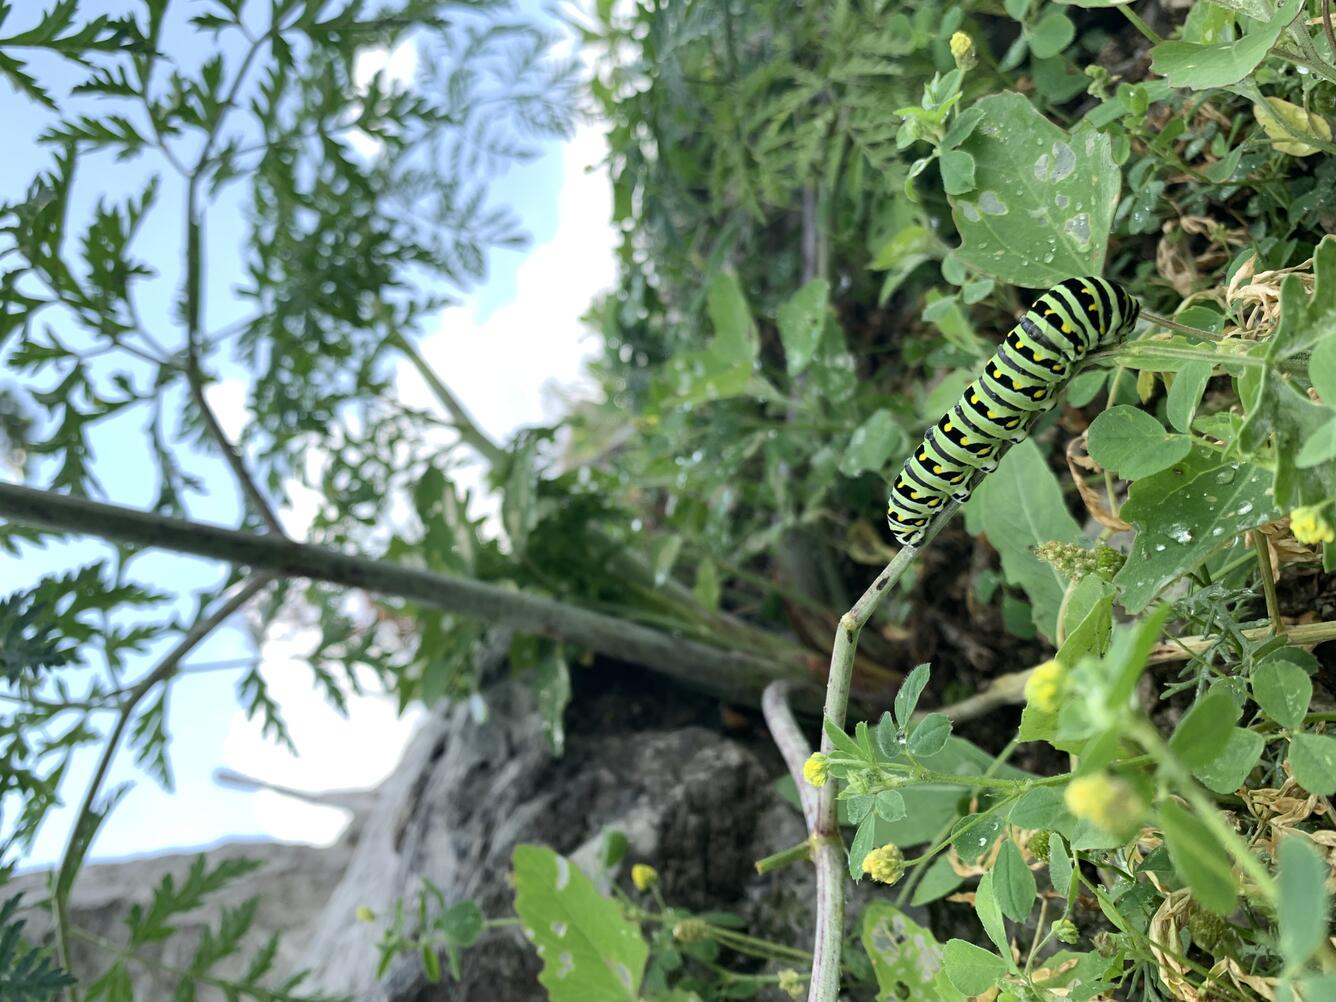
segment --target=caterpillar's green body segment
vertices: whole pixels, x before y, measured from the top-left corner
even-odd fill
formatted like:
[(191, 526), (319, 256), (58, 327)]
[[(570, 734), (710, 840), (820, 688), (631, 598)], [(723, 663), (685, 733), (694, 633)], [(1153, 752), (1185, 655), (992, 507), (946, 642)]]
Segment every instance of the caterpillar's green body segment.
[(1119, 285), (1094, 276), (1066, 280), (1039, 297), (984, 366), (984, 373), (967, 387), (961, 397), (926, 434), (893, 481), (888, 507), (888, 520), (892, 533), (902, 545), (917, 545), (948, 499), (966, 500), (980, 477), (994, 470), (1007, 448), (1025, 438), (1036, 416), (1052, 407), (1058, 392), (1083, 358), (1094, 349), (1123, 341), (1133, 329), (1140, 311), (1139, 304)]

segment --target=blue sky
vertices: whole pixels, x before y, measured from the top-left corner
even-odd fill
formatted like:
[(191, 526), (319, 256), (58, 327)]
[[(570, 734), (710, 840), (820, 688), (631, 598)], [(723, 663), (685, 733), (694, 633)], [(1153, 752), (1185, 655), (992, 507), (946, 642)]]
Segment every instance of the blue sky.
[[(392, 769), (411, 722), (397, 720), (388, 700), (357, 700), (350, 721), (339, 719), (311, 686), (306, 668), (289, 661), (303, 639), (265, 645), (264, 671), (293, 729), (302, 756), (294, 758), (263, 739), (241, 716), (234, 690), (241, 668), (190, 675), (174, 685), (169, 717), (177, 792), (169, 794), (135, 768), (125, 752), (118, 756), (105, 789), (128, 780), (136, 785), (99, 834), (93, 856), (107, 858), (241, 837), (277, 837), (323, 841), (334, 837), (343, 821), (338, 812), (218, 786), (211, 776), (218, 766), (258, 775), (277, 783), (316, 790), (374, 784)], [(555, 417), (557, 403), (543, 387), (578, 383), (588, 342), (576, 318), (613, 277), (610, 201), (603, 172), (586, 173), (604, 154), (599, 130), (583, 127), (570, 143), (549, 143), (534, 162), (513, 168), (493, 184), (493, 200), (513, 208), (533, 240), (527, 251), (492, 253), (487, 281), (427, 329), (422, 351), (490, 433), (503, 438), (522, 425)], [(170, 309), (178, 288), (182, 238), (180, 181), (155, 156), (121, 164), (106, 156), (84, 164), (77, 180), (71, 218), (78, 221), (104, 196), (123, 200), (155, 172), (162, 174), (160, 201), (134, 249), (159, 273), (141, 300), (147, 324), (172, 348), (181, 343)], [(145, 508), (156, 494), (155, 468), (142, 431), (144, 414), (107, 421), (92, 437), (93, 468), (109, 501)], [(240, 184), (210, 214), (207, 276), (208, 327), (215, 330), (247, 313), (231, 291), (242, 277), (238, 265), (245, 184)], [(0, 158), (0, 200), (20, 198), (36, 171), (51, 161), (35, 138), (52, 120), (43, 109), (0, 86), (11, 156)], [(0, 593), (30, 585), (45, 573), (60, 572), (108, 556), (111, 549), (90, 540), (27, 550), (19, 560), (0, 555)], [(194, 594), (221, 583), (221, 568), (206, 561), (152, 553), (134, 562), (133, 579), (160, 584), (183, 598), (176, 608), (188, 616)], [(209, 494), (190, 503), (193, 518), (234, 525), (241, 514), (236, 489), (220, 462), (196, 454), (189, 467), (206, 478)], [(243, 619), (235, 618), (187, 659), (193, 666), (247, 657), (255, 653)], [(225, 426), (235, 429), (244, 419), (245, 371), (226, 365), (211, 397)], [(50, 818), (27, 865), (50, 862), (61, 853), (72, 812), (65, 810)], [(167, 48), (188, 64), (205, 50), (181, 19), (169, 25)], [(92, 748), (73, 762), (62, 792), (77, 804), (97, 753)], [(42, 79), (61, 97), (84, 73), (56, 63), (41, 63)], [(429, 407), (429, 398), (414, 373), (403, 372), (399, 391), (409, 403)], [(119, 361), (116, 365), (142, 380), (149, 370)], [(125, 9), (126, 4), (84, 4), (89, 11)], [(284, 516), (300, 530), (301, 511)], [(38, 465), (33, 480), (41, 485), (44, 471)], [(199, 8), (176, 0), (173, 9)]]

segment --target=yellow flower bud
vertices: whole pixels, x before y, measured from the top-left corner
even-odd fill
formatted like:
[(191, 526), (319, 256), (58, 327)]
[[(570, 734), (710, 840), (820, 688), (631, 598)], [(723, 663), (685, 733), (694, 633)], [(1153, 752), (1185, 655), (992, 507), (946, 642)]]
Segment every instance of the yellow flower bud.
[(1139, 829), (1145, 805), (1131, 787), (1122, 781), (1102, 773), (1075, 778), (1068, 784), (1064, 797), (1067, 808), (1078, 818), (1088, 820), (1100, 828), (1118, 837), (1130, 837)]
[(1067, 669), (1055, 660), (1051, 659), (1035, 668), (1024, 686), (1027, 703), (1039, 711), (1047, 713), (1056, 713), (1060, 707), (1068, 676)]
[(1292, 533), (1299, 542), (1311, 545), (1315, 544), (1336, 542), (1336, 531), (1326, 517), (1324, 510), (1329, 502), (1320, 505), (1304, 506), (1291, 512), (1290, 523)]
[(655, 868), (646, 864), (637, 863), (632, 866), (631, 873), (632, 883), (638, 891), (644, 892), (658, 882), (658, 874)]
[(790, 997), (796, 999), (801, 998), (805, 991), (805, 978), (795, 970), (786, 969), (779, 972), (777, 978), (778, 988)]
[(376, 917), (374, 912), (367, 905), (361, 905), (356, 908), (356, 918), (363, 923), (371, 923), (375, 921)]
[(709, 929), (707, 924), (704, 920), (697, 918), (688, 918), (675, 923), (672, 929), (672, 933), (675, 940), (684, 944), (689, 944), (701, 941), (709, 937)]
[(950, 37), (949, 48), (957, 67), (963, 71), (967, 71), (977, 65), (977, 55), (973, 41), (970, 35), (962, 31), (957, 31)]
[(876, 881), (889, 885), (896, 883), (904, 873), (904, 856), (899, 847), (893, 844), (888, 844), (872, 851), (865, 856), (862, 866), (864, 872), (871, 876)]
[(828, 761), (826, 756), (818, 752), (810, 755), (803, 766), (803, 778), (810, 785), (818, 788), (824, 786), (828, 780)]

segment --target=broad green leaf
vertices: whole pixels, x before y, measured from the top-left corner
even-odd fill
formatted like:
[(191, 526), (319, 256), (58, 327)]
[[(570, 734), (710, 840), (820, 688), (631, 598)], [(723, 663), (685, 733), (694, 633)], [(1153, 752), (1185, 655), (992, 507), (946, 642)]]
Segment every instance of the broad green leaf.
[(878, 792), (874, 799), (874, 808), (877, 815), (882, 821), (893, 822), (898, 821), (907, 816), (907, 809), (903, 794), (895, 790)]
[(1248, 776), (1259, 760), (1265, 746), (1265, 740), (1262, 735), (1248, 729), (1233, 727), (1223, 748), (1214, 760), (1194, 769), (1194, 774), (1208, 789), (1220, 794), (1231, 794), (1244, 784)]
[(894, 760), (901, 754), (902, 748), (899, 742), (899, 729), (890, 711), (884, 711), (875, 728), (873, 734), (876, 747), (880, 755), (888, 760)]
[(1126, 405), (1119, 405), (1102, 412), (1090, 426), (1088, 434), (1089, 454), (1102, 466), (1128, 480), (1139, 480), (1165, 469), (1182, 460), (1192, 448), (1192, 441), (1187, 436), (1166, 432), (1158, 420), (1140, 409)]
[(952, 198), (953, 218), (962, 240), (959, 256), (982, 272), (1015, 285), (1041, 289), (1071, 276), (1102, 273), (1109, 231), (1122, 177), (1111, 157), (1109, 138), (1084, 125), (1069, 134), (1043, 117), (1028, 98), (1011, 92), (985, 97), (974, 106), (984, 113), (981, 124), (960, 146), (975, 159), (975, 193)]
[(1045, 786), (1032, 788), (1020, 798), (1012, 809), (1009, 818), (1011, 824), (1018, 827), (1033, 830), (1045, 830), (1053, 828), (1057, 821), (1066, 814), (1062, 794), (1053, 788)]
[(1133, 484), (1120, 516), (1138, 529), (1129, 558), (1115, 579), (1124, 608), (1133, 614), (1145, 608), (1160, 589), (1194, 567), (1237, 534), (1280, 517), (1269, 492), (1271, 478), (1265, 470), (1251, 465), (1227, 461), (1211, 449), (1196, 448), (1171, 468)]
[(975, 911), (985, 932), (1004, 957), (1009, 959), (1010, 952), (1005, 930), (1005, 923), (995, 889), (995, 871), (990, 870), (981, 877), (976, 887), (975, 904)]
[(878, 985), (877, 1002), (895, 1002), (907, 998), (929, 1002), (957, 1002), (964, 998), (948, 979), (944, 970), (943, 949), (929, 930), (919, 925), (888, 903), (874, 900), (863, 913), (862, 944), (872, 964)]
[(1258, 66), (1286, 28), (1303, 9), (1303, 0), (1287, 0), (1266, 22), (1256, 25), (1240, 39), (1229, 44), (1209, 45), (1177, 41), (1161, 42), (1152, 49), (1152, 71), (1167, 77), (1172, 86), (1195, 89), (1226, 87), (1239, 82)]
[(958, 833), (953, 837), (952, 842), (961, 861), (967, 864), (975, 863), (986, 854), (997, 839), (1004, 826), (1004, 817), (997, 813), (982, 816), (971, 815), (961, 820)]
[(1181, 720), (1169, 739), (1169, 749), (1190, 769), (1206, 766), (1222, 752), (1229, 740), (1240, 713), (1239, 707), (1227, 693), (1220, 689), (1213, 689), (1195, 704)]
[(1301, 666), (1283, 658), (1268, 659), (1254, 668), (1251, 678), (1251, 686), (1254, 698), (1263, 711), (1274, 721), (1289, 730), (1297, 729), (1302, 723), (1311, 702), (1313, 687), (1307, 672)]
[(865, 472), (878, 472), (884, 468), (891, 456), (904, 452), (908, 444), (907, 437), (888, 410), (882, 409), (875, 412), (853, 432), (840, 462), (840, 472), (848, 476), (856, 476)]
[(1058, 55), (1064, 51), (1075, 37), (1075, 25), (1066, 15), (1059, 11), (1050, 9), (1040, 17), (1039, 21), (1029, 31), (1029, 42), (1032, 54), (1039, 59), (1047, 59)]
[(904, 680), (894, 699), (895, 719), (902, 728), (907, 727), (913, 715), (922, 692), (930, 678), (930, 665), (925, 663), (915, 667)]
[(1043, 636), (1055, 637), (1058, 612), (1066, 589), (1066, 580), (1057, 570), (1034, 555), (1033, 547), (1045, 541), (1080, 542), (1084, 538), (1079, 527), (1068, 511), (1058, 482), (1033, 441), (1028, 439), (1011, 449), (996, 469), (980, 485), (969, 505), (1001, 558), (1003, 572), (1008, 582), (1020, 586), (1030, 599), (1035, 626)]
[(790, 297), (777, 311), (777, 325), (784, 348), (787, 369), (790, 376), (797, 376), (807, 368), (815, 354), (821, 339), (827, 311), (830, 290), (828, 280), (817, 278), (809, 281)]
[(485, 925), (485, 918), (477, 904), (472, 901), (461, 901), (452, 906), (443, 913), (436, 923), (452, 946), (463, 947), (471, 946), (483, 932)]
[(516, 913), (544, 965), (538, 977), (552, 1002), (633, 1002), (637, 1000), (648, 952), (638, 925), (626, 918), (619, 903), (600, 895), (592, 881), (569, 860), (542, 846), (518, 845), (513, 856)]
[(1302, 834), (1282, 836), (1278, 850), (1279, 864), (1278, 874), (1280, 943), (1282, 954), (1290, 967), (1297, 968), (1304, 964), (1327, 936), (1330, 901), (1325, 887), (1330, 873), (1326, 862)]
[(970, 154), (962, 150), (948, 150), (940, 156), (940, 170), (945, 191), (950, 195), (961, 195), (972, 191), (975, 186), (975, 162)]
[(736, 277), (727, 271), (718, 271), (712, 279), (708, 294), (707, 309), (713, 325), (716, 341), (723, 355), (731, 361), (745, 361), (749, 363), (756, 357), (759, 338), (744, 296)]
[(1219, 843), (1201, 821), (1182, 807), (1177, 801), (1166, 799), (1160, 803), (1158, 810), (1159, 822), (1175, 869), (1188, 885), (1195, 899), (1202, 907), (1221, 915), (1226, 915), (1234, 909), (1238, 888), (1229, 857)]
[(1192, 420), (1212, 372), (1213, 367), (1211, 363), (1203, 361), (1189, 363), (1180, 370), (1174, 378), (1167, 395), (1166, 404), (1166, 412), (1171, 425), (1178, 431), (1187, 434), (1190, 430)]
[(684, 403), (698, 403), (740, 395), (752, 385), (753, 370), (759, 347), (759, 337), (741, 289), (733, 275), (720, 270), (711, 282), (708, 295), (708, 312), (714, 328), (714, 336), (705, 349), (684, 352), (673, 356), (656, 377), (656, 399)]
[(1290, 744), (1289, 762), (1295, 781), (1307, 791), (1323, 796), (1336, 795), (1336, 738), (1326, 735), (1300, 733), (1292, 736)]
[(944, 748), (952, 729), (951, 719), (939, 713), (930, 713), (914, 727), (907, 741), (908, 751), (917, 758), (930, 756), (938, 753)]
[(966, 996), (972, 997), (985, 994), (1007, 971), (1008, 966), (1002, 958), (971, 943), (958, 939), (952, 939), (944, 946), (943, 959), (945, 972), (952, 985)]
[(1032, 909), (1036, 893), (1036, 881), (1015, 843), (1008, 838), (1002, 844), (992, 871), (994, 892), (1002, 913), (1015, 922), (1024, 922)]

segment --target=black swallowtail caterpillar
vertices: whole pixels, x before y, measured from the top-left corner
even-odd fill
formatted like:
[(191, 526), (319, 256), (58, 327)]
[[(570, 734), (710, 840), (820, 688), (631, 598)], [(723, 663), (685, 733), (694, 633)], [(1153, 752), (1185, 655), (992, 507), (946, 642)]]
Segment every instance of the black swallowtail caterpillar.
[(1120, 286), (1097, 277), (1067, 279), (1038, 298), (986, 363), (984, 374), (968, 385), (960, 398), (927, 433), (896, 476), (889, 498), (888, 521), (893, 535), (904, 546), (917, 545), (948, 499), (965, 502), (981, 477), (994, 470), (1008, 447), (1023, 440), (1037, 416), (1053, 407), (1057, 393), (1089, 351), (1125, 340), (1140, 314), (1140, 305)]

